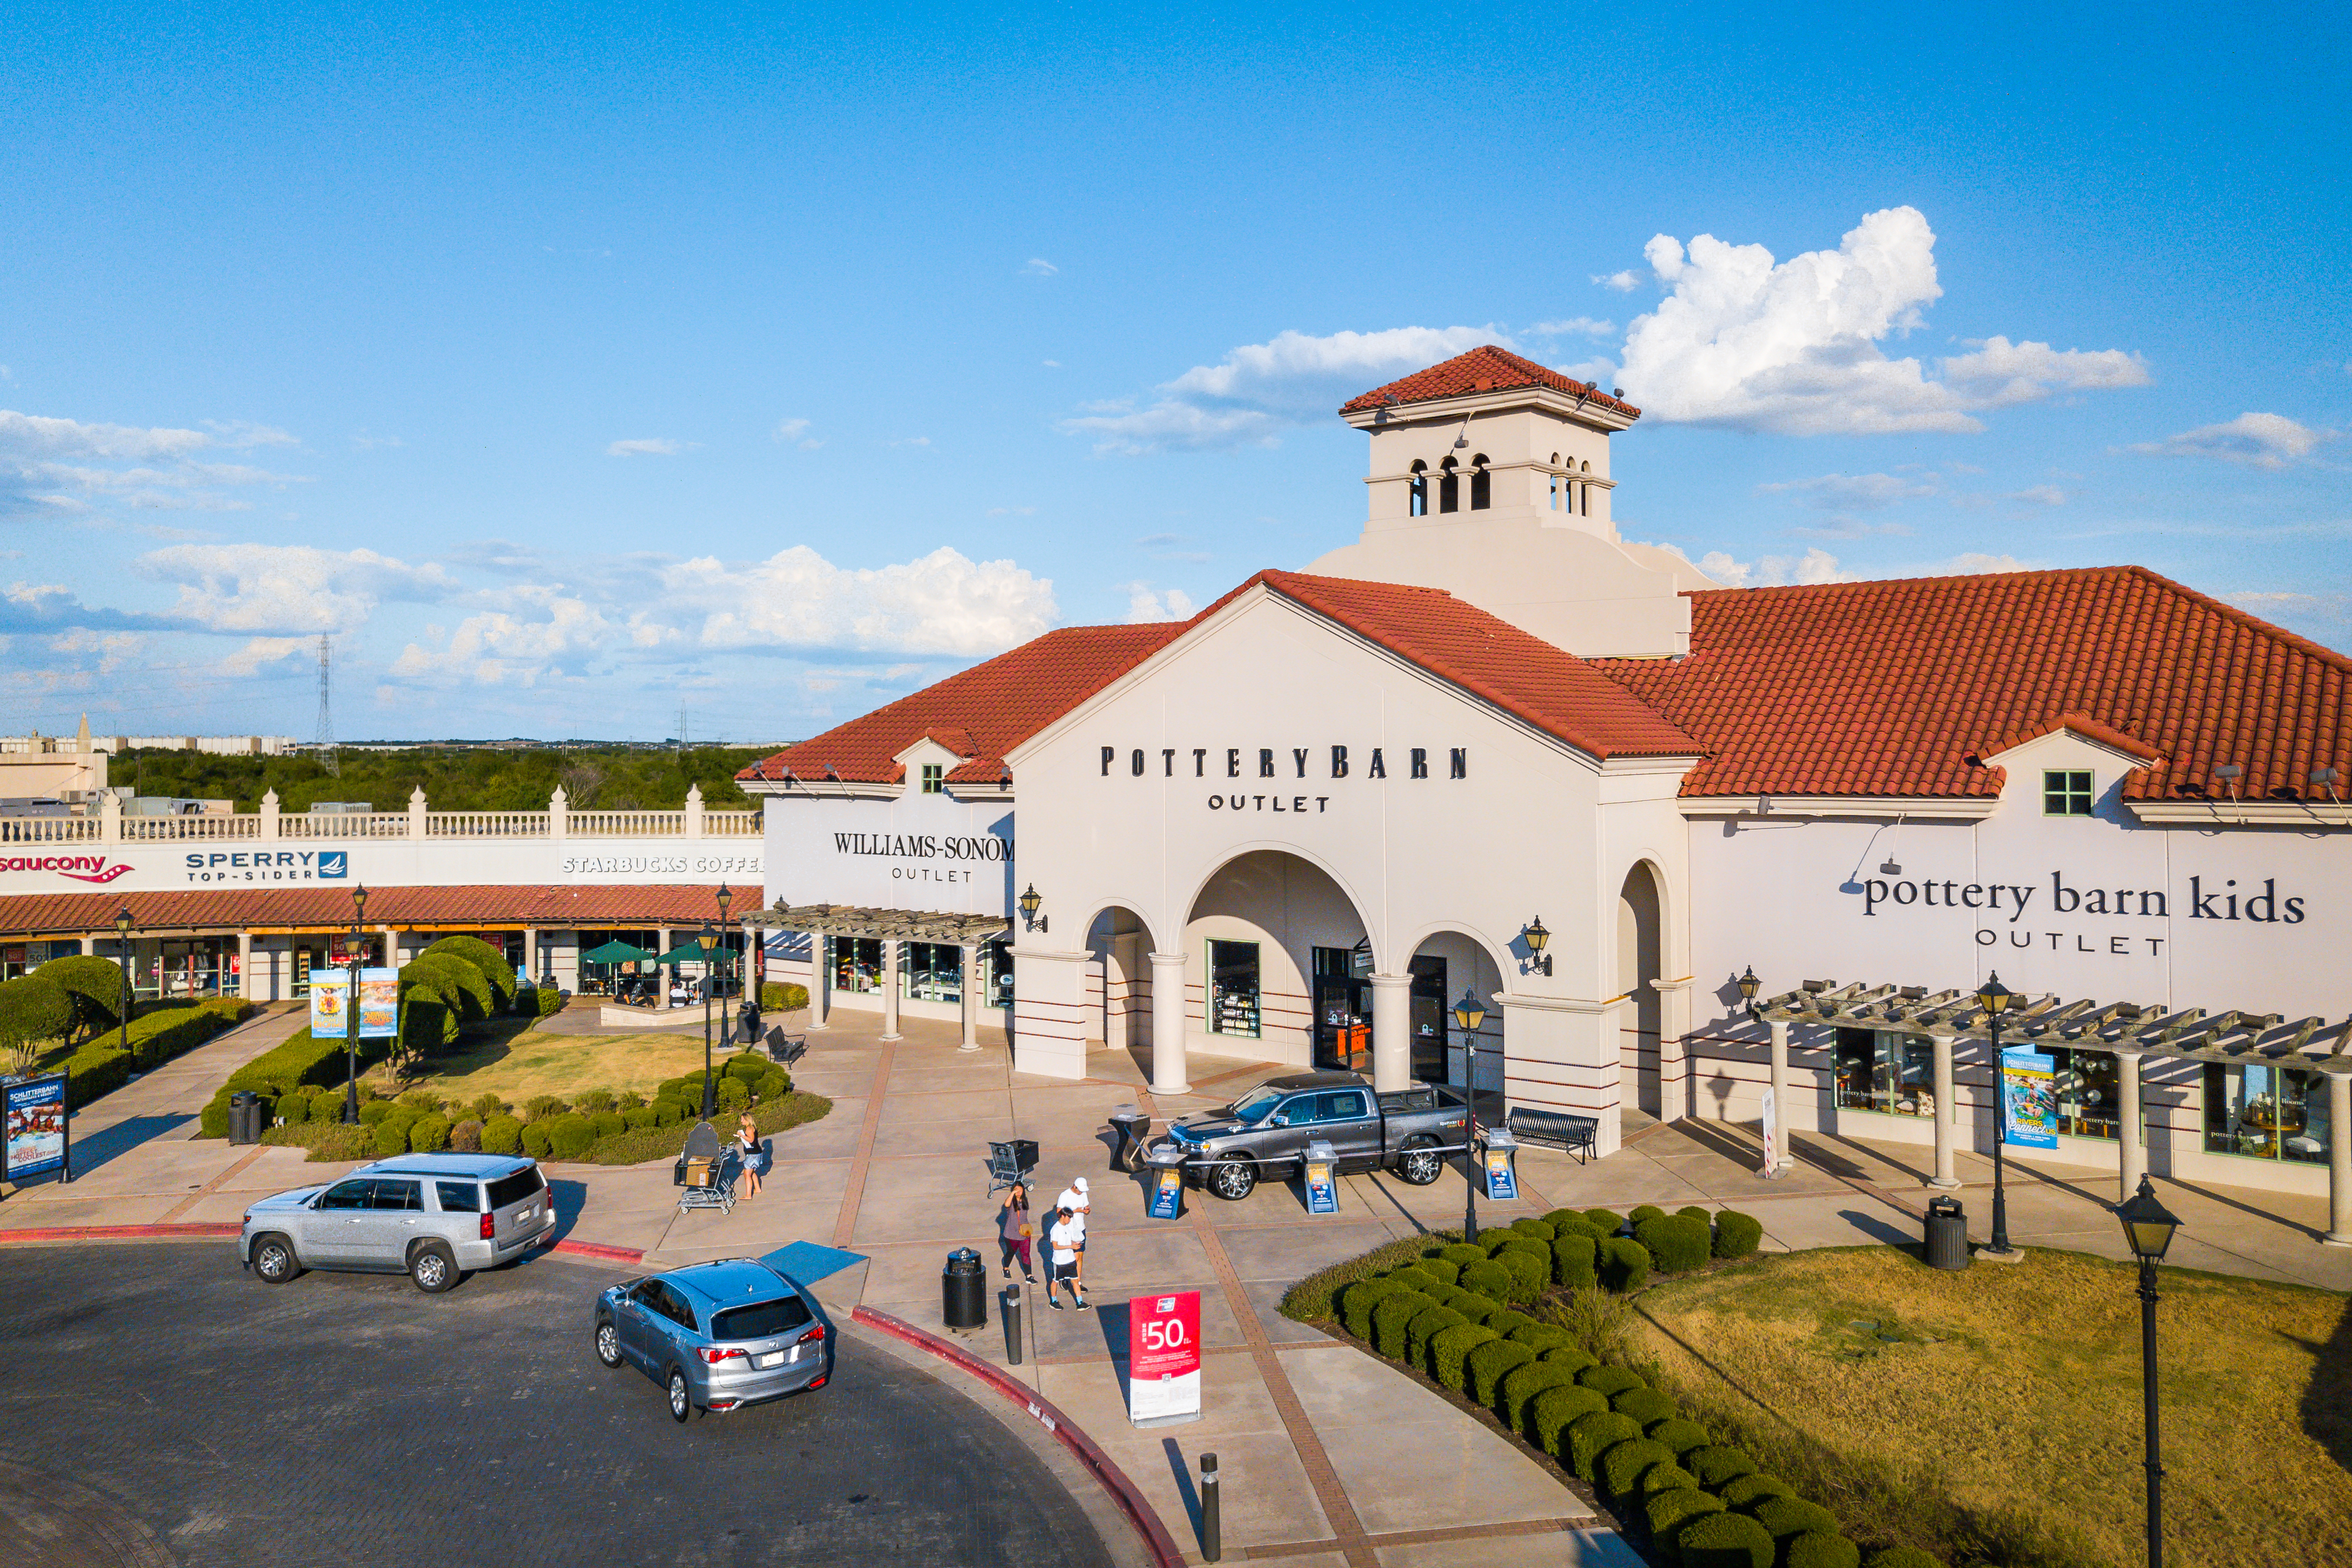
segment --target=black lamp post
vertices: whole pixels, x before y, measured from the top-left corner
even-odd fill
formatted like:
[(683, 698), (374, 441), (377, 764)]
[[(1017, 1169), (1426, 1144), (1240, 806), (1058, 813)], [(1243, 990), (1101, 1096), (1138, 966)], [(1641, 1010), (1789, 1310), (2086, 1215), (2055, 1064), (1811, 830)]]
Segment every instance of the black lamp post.
[(2144, 1174), (2133, 1197), (2116, 1207), (2116, 1212), (2138, 1266), (2138, 1295), (2142, 1304), (2142, 1320), (2147, 1568), (2161, 1568), (2162, 1546), (2160, 1503), (2161, 1477), (2156, 1340), (2157, 1268), (2181, 1222), (2158, 1200), (2149, 1178)]
[(1025, 929), (1042, 932), (1047, 930), (1047, 922), (1038, 915), (1043, 900), (1032, 883), (1015, 902), (1024, 919)]
[(353, 920), (348, 960), (349, 985), (346, 998), (347, 1093), (341, 1117), (344, 1124), (356, 1124), (360, 1120), (356, 1084), (356, 1043), (359, 1034), (360, 999), (363, 911), (368, 894), (362, 883), (352, 889)]
[(1531, 955), (1531, 969), (1549, 977), (1552, 973), (1552, 960), (1545, 955), (1550, 934), (1538, 916), (1522, 932)]
[(2000, 986), (1996, 973), (1975, 993), (1986, 1014), (1994, 1073), (1995, 1100), (1994, 1155), (1995, 1178), (1990, 1251), (2005, 1257), (2012, 1252), (2006, 1227), (2004, 1161), (2008, 1115), (2007, 1084), (2001, 1069), (2000, 1020), (2015, 996)]
[(712, 946), (717, 932), (707, 921), (698, 935), (698, 942), (705, 966), (705, 974), (702, 986), (706, 1057), (706, 1071), (701, 1115), (706, 1122), (711, 1118), (715, 1110), (715, 1087), (712, 1066), (712, 991), (714, 987)]
[(1463, 998), (1454, 1006), (1454, 1017), (1465, 1036), (1466, 1095), (1471, 1106), (1469, 1147), (1465, 1152), (1465, 1173), (1466, 1179), (1465, 1241), (1475, 1241), (1477, 1232), (1475, 1200), (1477, 1179), (1475, 1140), (1475, 1062), (1477, 1033), (1486, 1011), (1467, 986)]
[(111, 921), (119, 940), (119, 963), (121, 979), (121, 998), (120, 1011), (121, 1050), (131, 1055), (131, 1068), (134, 1072), (137, 1068), (136, 1055), (127, 1032), (133, 1005), (133, 990), (130, 967), (129, 938), (134, 921), (125, 904)]

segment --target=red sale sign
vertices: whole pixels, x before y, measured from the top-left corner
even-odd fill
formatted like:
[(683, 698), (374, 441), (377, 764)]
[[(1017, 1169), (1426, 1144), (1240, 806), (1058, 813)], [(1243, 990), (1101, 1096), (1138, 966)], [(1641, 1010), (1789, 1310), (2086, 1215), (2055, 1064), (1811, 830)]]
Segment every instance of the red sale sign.
[(1197, 1419), (1201, 1413), (1201, 1297), (1197, 1291), (1131, 1298), (1129, 1303), (1129, 1382), (1131, 1423), (1139, 1427)]

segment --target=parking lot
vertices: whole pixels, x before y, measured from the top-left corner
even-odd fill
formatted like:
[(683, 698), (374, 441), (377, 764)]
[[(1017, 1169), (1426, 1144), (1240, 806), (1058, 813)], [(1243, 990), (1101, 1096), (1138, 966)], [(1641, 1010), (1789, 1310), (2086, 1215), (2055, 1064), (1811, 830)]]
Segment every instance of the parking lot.
[(0, 1248), (0, 1334), (10, 1375), (0, 1387), (0, 1559), (13, 1563), (115, 1562), (200, 1564), (631, 1563), (1101, 1564), (1110, 1561), (1087, 1519), (1026, 1445), (964, 1396), (853, 1334), (841, 1343), (835, 1381), (824, 1392), (675, 1425), (656, 1385), (635, 1371), (606, 1372), (593, 1357), (588, 1314), (596, 1291), (621, 1275), (613, 1269), (555, 1257), (472, 1278), (444, 1297), (425, 1297), (399, 1277), (311, 1273), (275, 1289), (243, 1273), (227, 1242)]

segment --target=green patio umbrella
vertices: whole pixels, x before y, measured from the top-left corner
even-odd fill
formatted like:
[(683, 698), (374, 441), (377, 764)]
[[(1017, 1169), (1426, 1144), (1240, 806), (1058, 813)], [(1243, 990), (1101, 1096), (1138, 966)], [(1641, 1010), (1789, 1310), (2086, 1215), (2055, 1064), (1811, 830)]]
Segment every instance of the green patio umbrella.
[(675, 966), (683, 963), (708, 962), (715, 956), (715, 951), (706, 951), (697, 940), (688, 942), (663, 954), (654, 961), (659, 964)]
[(654, 955), (648, 950), (639, 948), (617, 940), (613, 940), (580, 955), (583, 961), (599, 964), (613, 964), (652, 961)]

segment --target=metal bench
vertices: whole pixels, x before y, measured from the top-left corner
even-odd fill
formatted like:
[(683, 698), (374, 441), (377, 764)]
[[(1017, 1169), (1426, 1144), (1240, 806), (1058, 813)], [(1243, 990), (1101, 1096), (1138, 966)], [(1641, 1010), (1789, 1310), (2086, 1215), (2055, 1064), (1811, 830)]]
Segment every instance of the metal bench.
[(1577, 1156), (1580, 1163), (1587, 1163), (1592, 1157), (1599, 1124), (1597, 1118), (1515, 1106), (1507, 1113), (1506, 1125), (1510, 1134), (1524, 1142), (1552, 1144)]
[(806, 1048), (805, 1036), (787, 1036), (779, 1028), (770, 1028), (764, 1039), (773, 1060), (780, 1063), (789, 1065), (796, 1061), (804, 1054)]

